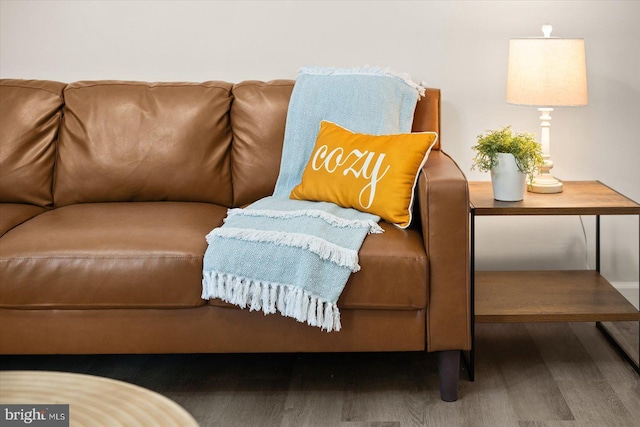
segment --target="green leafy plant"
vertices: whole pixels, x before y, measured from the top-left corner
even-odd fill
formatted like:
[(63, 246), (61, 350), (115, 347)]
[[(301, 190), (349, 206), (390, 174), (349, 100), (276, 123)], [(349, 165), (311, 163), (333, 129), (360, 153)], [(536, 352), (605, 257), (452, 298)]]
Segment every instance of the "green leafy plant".
[(477, 169), (484, 172), (488, 172), (496, 166), (498, 162), (498, 153), (508, 153), (513, 154), (519, 170), (527, 175), (530, 181), (532, 181), (538, 168), (543, 164), (542, 152), (540, 144), (535, 141), (535, 136), (529, 132), (513, 133), (510, 125), (498, 130), (488, 131), (477, 136), (477, 144), (471, 148), (477, 153), (473, 159), (472, 170)]

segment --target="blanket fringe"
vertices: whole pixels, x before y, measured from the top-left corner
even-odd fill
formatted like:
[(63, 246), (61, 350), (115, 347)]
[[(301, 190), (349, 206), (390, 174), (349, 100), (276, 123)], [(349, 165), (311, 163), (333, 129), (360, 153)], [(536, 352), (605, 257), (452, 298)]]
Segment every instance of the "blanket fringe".
[(265, 209), (248, 209), (234, 208), (228, 210), (228, 215), (225, 221), (230, 217), (238, 215), (240, 216), (263, 217), (285, 219), (301, 217), (309, 217), (318, 218), (333, 226), (341, 228), (369, 228), (368, 234), (382, 234), (384, 231), (376, 221), (370, 220), (352, 220), (343, 218), (321, 210), (312, 209), (304, 210), (295, 210), (289, 211)]
[(211, 238), (218, 236), (224, 238), (236, 239), (254, 242), (272, 243), (277, 245), (284, 246), (296, 247), (308, 250), (314, 253), (324, 260), (332, 262), (342, 267), (349, 268), (351, 272), (357, 272), (361, 269), (358, 263), (358, 252), (335, 244), (316, 236), (299, 233), (284, 232), (276, 231), (268, 231), (230, 227), (220, 227), (211, 231), (206, 237), (208, 243), (211, 244)]
[(219, 298), (226, 302), (254, 311), (263, 311), (264, 315), (280, 312), (283, 316), (293, 318), (300, 322), (320, 328), (326, 332), (337, 331), (341, 329), (340, 313), (336, 304), (325, 300), (294, 286), (257, 280), (224, 273), (206, 271), (203, 275), (203, 290), (202, 295), (203, 299)]

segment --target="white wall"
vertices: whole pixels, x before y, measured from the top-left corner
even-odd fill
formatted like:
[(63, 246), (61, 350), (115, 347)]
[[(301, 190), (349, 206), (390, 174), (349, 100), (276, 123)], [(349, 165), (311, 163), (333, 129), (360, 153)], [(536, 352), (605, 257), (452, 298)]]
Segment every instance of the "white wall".
[[(640, 1), (277, 1), (2, 1), (0, 8), (0, 78), (37, 78), (70, 82), (83, 79), (180, 80), (227, 80), (295, 78), (297, 69), (306, 65), (355, 66), (378, 65), (404, 72), (443, 90), (442, 145), (458, 162), (470, 180), (489, 180), (489, 175), (470, 171), (473, 144), (478, 133), (511, 123), (516, 130), (539, 131), (538, 112), (533, 108), (509, 106), (504, 102), (508, 38), (539, 36), (542, 23), (552, 23), (555, 36), (585, 38), (590, 98), (588, 107), (554, 110), (551, 135), (555, 175), (562, 179), (598, 179), (640, 202), (640, 48)], [(588, 250), (589, 264), (593, 267), (593, 220), (586, 217), (588, 243), (586, 247), (578, 217), (543, 218), (480, 218), (478, 224), (478, 268), (583, 268)], [(638, 281), (638, 218), (603, 218), (603, 274), (612, 281)]]

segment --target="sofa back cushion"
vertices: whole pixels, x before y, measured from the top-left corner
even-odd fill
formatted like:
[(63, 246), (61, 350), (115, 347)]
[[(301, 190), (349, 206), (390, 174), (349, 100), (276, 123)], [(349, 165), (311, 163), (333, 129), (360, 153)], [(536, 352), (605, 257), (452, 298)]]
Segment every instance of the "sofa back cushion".
[(438, 134), (436, 142), (432, 148), (432, 150), (441, 150), (440, 117), (440, 102), (441, 94), (440, 89), (434, 88), (426, 88), (424, 96), (417, 103), (413, 121), (412, 132), (434, 132)]
[(272, 194), (278, 176), (282, 151), (285, 125), (289, 101), (294, 85), (294, 80), (276, 80), (268, 82), (247, 81), (236, 84), (233, 88), (234, 100), (231, 109), (231, 122), (233, 131), (232, 168), (235, 206), (242, 206)]
[(66, 84), (52, 81), (18, 80), (2, 79), (0, 83), (0, 202), (29, 204), (44, 207), (53, 206), (52, 193), (53, 174), (55, 159), (55, 143), (58, 133), (63, 102), (62, 91)]
[(232, 206), (232, 197), (230, 156), (232, 135), (229, 120), (232, 84), (214, 81), (199, 83), (154, 83), (111, 81), (85, 82), (70, 83), (64, 90), (65, 104), (59, 141), (54, 196), (56, 206), (90, 202), (149, 201), (183, 201), (216, 203), (225, 206)]

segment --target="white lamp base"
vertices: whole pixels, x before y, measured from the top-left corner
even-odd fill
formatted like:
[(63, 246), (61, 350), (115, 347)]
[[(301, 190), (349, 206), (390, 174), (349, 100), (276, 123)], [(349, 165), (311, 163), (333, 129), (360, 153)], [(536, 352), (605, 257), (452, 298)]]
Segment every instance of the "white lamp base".
[(562, 192), (563, 184), (551, 175), (550, 170), (553, 166), (553, 163), (547, 155), (543, 155), (544, 160), (543, 164), (540, 168), (538, 175), (534, 177), (533, 181), (528, 182), (527, 188), (529, 192), (538, 193), (544, 193), (548, 194), (553, 193), (558, 193)]
[(538, 108), (541, 114), (540, 119), (542, 120), (541, 125), (541, 143), (543, 162), (542, 166), (540, 166), (538, 175), (532, 181), (528, 183), (527, 187), (529, 192), (550, 194), (551, 193), (560, 193), (563, 189), (562, 183), (551, 175), (550, 170), (554, 167), (550, 157), (550, 137), (549, 132), (552, 108)]
[(559, 181), (554, 178), (555, 182), (543, 183), (538, 182), (538, 179), (536, 178), (533, 183), (529, 183), (527, 186), (528, 192), (539, 193), (546, 193), (544, 194), (558, 193), (562, 192), (563, 188), (563, 184)]

